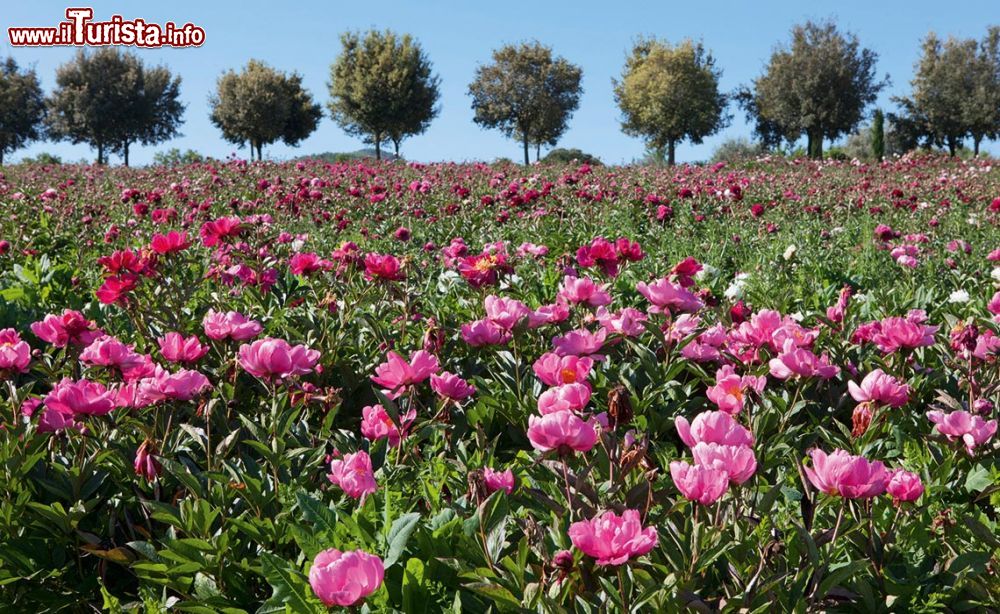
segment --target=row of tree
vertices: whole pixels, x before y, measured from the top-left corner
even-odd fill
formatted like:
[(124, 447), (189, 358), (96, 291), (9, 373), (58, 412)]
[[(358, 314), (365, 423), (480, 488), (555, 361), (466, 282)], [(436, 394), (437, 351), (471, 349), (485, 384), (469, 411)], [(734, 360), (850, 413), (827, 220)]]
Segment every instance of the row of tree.
[[(644, 139), (648, 147), (673, 164), (677, 145), (684, 141), (698, 143), (726, 126), (732, 118), (727, 109), (733, 100), (753, 120), (756, 137), (768, 149), (805, 138), (810, 157), (823, 157), (823, 141), (833, 141), (855, 130), (890, 79), (876, 75), (877, 54), (861, 45), (856, 35), (840, 32), (832, 22), (809, 22), (793, 27), (790, 42), (775, 49), (759, 78), (729, 94), (720, 89), (721, 71), (703, 44), (687, 40), (675, 45), (656, 38), (639, 39), (628, 55), (622, 73), (613, 83), (624, 132)], [(0, 65), (0, 158), (32, 140), (48, 137), (93, 145), (102, 164), (110, 152), (122, 155), (127, 166), (131, 144), (155, 144), (176, 136), (184, 109), (179, 99), (180, 80), (162, 66), (146, 67), (136, 55), (104, 47), (92, 53), (81, 52), (57, 70), (55, 90), (46, 99), (33, 70), (20, 70), (13, 58)], [(439, 112), (440, 82), (422, 48), (411, 36), (373, 30), (364, 34), (346, 33), (341, 37), (343, 51), (330, 68), (328, 112), (347, 133), (373, 146), (379, 159), (384, 145), (393, 144), (397, 157), (403, 140), (424, 132)], [(939, 38), (932, 33), (924, 41), (909, 97), (893, 98), (900, 110), (887, 116), (895, 137), (910, 145), (946, 147), (952, 154), (970, 137), (977, 155), (982, 140), (1000, 137), (1000, 27), (990, 27), (982, 41)], [(468, 90), (477, 125), (497, 130), (521, 143), (526, 165), (531, 147), (554, 146), (566, 130), (582, 94), (582, 69), (537, 42), (505, 46), (492, 52), (492, 62), (478, 67)], [(248, 147), (261, 160), (263, 147), (279, 140), (294, 146), (315, 131), (323, 113), (296, 73), (283, 73), (253, 59), (242, 70), (223, 73), (209, 102), (211, 120), (228, 142)]]

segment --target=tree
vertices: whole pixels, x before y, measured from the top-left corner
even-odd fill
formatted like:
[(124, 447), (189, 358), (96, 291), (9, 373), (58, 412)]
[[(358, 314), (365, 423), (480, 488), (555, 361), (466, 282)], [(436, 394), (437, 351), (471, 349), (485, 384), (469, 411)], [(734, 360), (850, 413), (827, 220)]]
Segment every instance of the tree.
[[(863, 118), (865, 110), (888, 83), (888, 78), (878, 81), (875, 74), (877, 53), (861, 46), (855, 34), (841, 34), (832, 22), (818, 24), (811, 21), (792, 29), (790, 46), (777, 48), (772, 54), (763, 74), (755, 80), (751, 91), (743, 96), (742, 105), (752, 116), (759, 128), (763, 126), (769, 132), (791, 142), (806, 134), (809, 156), (821, 159), (823, 139), (834, 140), (853, 131)], [(745, 101), (747, 95), (753, 98)]]
[(4, 154), (17, 150), (29, 142), (41, 138), (44, 134), (45, 103), (37, 75), (33, 69), (21, 71), (13, 58), (8, 58), (0, 66), (0, 165), (3, 165)]
[(882, 111), (877, 109), (874, 113), (871, 129), (871, 152), (875, 161), (880, 162), (884, 159), (885, 153), (885, 136), (884, 115)]
[(377, 159), (381, 159), (381, 144), (392, 141), (397, 158), (401, 142), (407, 138), (424, 132), (439, 112), (439, 78), (432, 74), (432, 65), (419, 44), (408, 35), (400, 36), (388, 30), (381, 32), (371, 30), (362, 38), (359, 34), (347, 32), (341, 36), (343, 51), (331, 67), (330, 96), (328, 107), (332, 117), (349, 135), (362, 137), (364, 142), (374, 145)]
[(99, 164), (106, 163), (106, 152), (122, 153), (127, 167), (130, 145), (137, 142), (147, 145), (168, 140), (177, 134), (184, 108), (179, 99), (180, 77), (175, 77), (164, 67), (146, 68), (138, 56), (108, 46), (90, 54), (82, 50), (69, 62), (57, 68), (57, 86), (48, 102), (49, 132), (57, 138), (67, 139), (74, 143), (88, 143), (97, 150)]
[(505, 46), (492, 52), (492, 63), (477, 67), (475, 78), (469, 87), (475, 122), (485, 128), (498, 129), (507, 136), (522, 142), (525, 165), (529, 164), (529, 145), (546, 143), (554, 145), (565, 131), (572, 113), (578, 108), (581, 92), (582, 70), (561, 57), (553, 57), (552, 49), (535, 42)]
[(627, 58), (620, 81), (613, 80), (616, 101), (624, 116), (622, 127), (626, 134), (645, 138), (648, 148), (666, 150), (668, 165), (674, 165), (676, 145), (687, 138), (696, 144), (725, 126), (730, 118), (724, 113), (728, 102), (726, 95), (719, 91), (720, 70), (716, 69), (714, 58), (701, 44), (686, 40), (675, 46), (656, 39), (644, 39), (636, 44)]
[(981, 143), (985, 138), (996, 139), (1000, 134), (1000, 27), (994, 26), (989, 28), (986, 36), (980, 43), (972, 74), (972, 88), (964, 99), (962, 109), (963, 117), (973, 141), (974, 155), (978, 156)]
[(262, 160), (262, 147), (280, 140), (292, 147), (306, 138), (315, 130), (322, 115), (321, 107), (313, 102), (311, 95), (302, 87), (302, 77), (296, 73), (287, 74), (280, 72), (257, 60), (250, 60), (240, 73), (228, 70), (218, 79), (216, 93), (208, 99), (211, 107), (210, 119), (212, 123), (221, 130), (224, 139), (238, 145), (249, 144), (252, 160), (255, 151), (258, 160)]

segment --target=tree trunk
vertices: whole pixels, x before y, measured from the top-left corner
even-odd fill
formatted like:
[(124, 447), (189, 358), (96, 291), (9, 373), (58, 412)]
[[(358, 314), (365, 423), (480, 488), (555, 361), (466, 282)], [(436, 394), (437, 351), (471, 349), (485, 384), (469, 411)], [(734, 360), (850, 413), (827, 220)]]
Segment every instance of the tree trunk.
[(675, 156), (676, 140), (670, 139), (667, 145), (667, 160), (668, 166), (675, 166)]
[(381, 135), (377, 134), (376, 133), (374, 141), (376, 156), (376, 160), (381, 160)]
[(525, 167), (530, 165), (529, 152), (529, 143), (528, 138), (526, 135), (523, 140), (523, 145), (524, 163)]
[(129, 166), (129, 142), (125, 141), (123, 149), (124, 159), (124, 166), (127, 167)]
[(395, 158), (399, 159), (399, 152), (400, 142), (399, 140), (395, 140), (393, 141), (394, 147), (394, 154)]
[(818, 129), (810, 129), (807, 133), (807, 153), (809, 158), (814, 159), (822, 159), (823, 155), (822, 131)]
[(949, 151), (949, 155), (954, 158), (957, 148), (957, 140), (953, 137), (947, 137), (947, 146)]
[(97, 142), (97, 165), (104, 165), (104, 148), (102, 142)]
[(0, 166), (4, 165), (3, 164), (4, 154), (4, 150), (2, 149), (0, 149)]
[[(979, 157), (980, 145), (983, 137), (978, 135), (973, 137), (974, 151), (974, 157)], [(2, 164), (2, 158), (0, 158), (0, 164)]]
[(540, 162), (540, 143), (536, 143), (536, 162)]
[(258, 142), (256, 146), (257, 152), (257, 161), (260, 162), (262, 161), (262, 143)]

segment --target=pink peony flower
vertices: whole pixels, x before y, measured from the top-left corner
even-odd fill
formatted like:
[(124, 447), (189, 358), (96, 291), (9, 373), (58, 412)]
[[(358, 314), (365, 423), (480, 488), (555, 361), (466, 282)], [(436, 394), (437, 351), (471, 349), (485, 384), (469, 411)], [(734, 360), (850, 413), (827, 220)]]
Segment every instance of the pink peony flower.
[(79, 312), (67, 309), (60, 315), (49, 314), (41, 321), (33, 323), (30, 328), (37, 337), (59, 348), (69, 345), (85, 346), (104, 334), (92, 321), (88, 320)]
[(310, 349), (304, 345), (291, 346), (287, 341), (281, 339), (265, 338), (240, 346), (238, 353), (238, 359), (240, 364), (247, 372), (261, 379), (284, 379), (289, 377), (307, 374), (313, 371), (320, 356), (319, 351)]
[(384, 577), (384, 567), (380, 558), (360, 550), (344, 552), (334, 549), (328, 549), (317, 554), (309, 571), (310, 586), (317, 597), (328, 607), (336, 606), (347, 607), (353, 606), (381, 587)]
[(520, 321), (529, 317), (531, 310), (521, 302), (514, 299), (507, 298), (491, 295), (484, 298), (484, 303), (487, 319), (493, 322), (507, 331), (513, 330)]
[(602, 348), (607, 336), (607, 331), (602, 329), (595, 333), (585, 329), (576, 329), (551, 339), (556, 354), (562, 356), (574, 355), (579, 356), (589, 356), (596, 360), (602, 360), (603, 356), (598, 354)]
[(724, 445), (713, 443), (699, 442), (692, 449), (694, 461), (697, 465), (723, 471), (727, 474), (731, 483), (739, 485), (744, 483), (756, 472), (757, 463), (752, 447), (743, 445), (738, 446)]
[(438, 359), (433, 355), (423, 350), (419, 350), (411, 354), (409, 363), (397, 353), (393, 351), (387, 352), (387, 361), (377, 366), (371, 380), (376, 384), (382, 387), (389, 398), (394, 399), (408, 392), (413, 386), (422, 382), (440, 370)]
[(886, 494), (892, 497), (893, 503), (898, 506), (901, 502), (912, 502), (919, 498), (924, 492), (924, 486), (920, 478), (917, 474), (900, 469), (896, 469), (890, 472), (888, 481), (886, 487)]
[(97, 415), (105, 415), (111, 412), (115, 407), (114, 396), (102, 383), (85, 380), (74, 381), (69, 378), (65, 378), (54, 386), (44, 400), (45, 405), (48, 409), (57, 411), (68, 416)]
[(693, 448), (701, 442), (735, 446), (753, 446), (754, 438), (748, 429), (738, 423), (727, 413), (720, 411), (706, 411), (697, 415), (690, 424), (682, 415), (675, 418), (675, 426), (682, 441), (688, 446)]
[(822, 379), (828, 379), (837, 375), (840, 371), (839, 367), (830, 364), (828, 358), (825, 354), (818, 357), (810, 350), (795, 346), (792, 340), (786, 340), (784, 345), (783, 352), (769, 361), (770, 374), (777, 379), (785, 380), (795, 377), (818, 377)]
[(872, 340), (882, 352), (887, 354), (902, 349), (912, 349), (924, 346), (932, 346), (935, 342), (934, 336), (938, 330), (939, 326), (928, 326), (923, 324), (922, 313), (911, 314), (905, 318), (899, 317), (890, 317), (881, 321), (878, 331), (873, 335)]
[(338, 486), (349, 496), (356, 499), (362, 499), (377, 490), (377, 485), (372, 468), (371, 460), (368, 454), (362, 450), (351, 454), (346, 454), (343, 458), (331, 460), (330, 467), (329, 480)]
[(582, 411), (590, 401), (591, 393), (590, 387), (583, 383), (569, 383), (548, 389), (539, 396), (537, 404), (539, 413), (543, 415), (561, 411)]
[(593, 419), (585, 421), (574, 413), (565, 411), (561, 411), (540, 416), (530, 416), (527, 434), (532, 446), (537, 450), (544, 452), (555, 449), (559, 450), (560, 454), (565, 454), (570, 451), (585, 452), (590, 450), (597, 441), (597, 434)]
[(946, 436), (950, 442), (960, 438), (966, 446), (967, 452), (971, 455), (976, 447), (991, 439), (996, 433), (998, 424), (996, 420), (985, 421), (981, 416), (972, 414), (963, 410), (959, 410), (947, 413), (937, 410), (933, 410), (926, 413), (927, 418), (936, 425), (935, 429), (939, 433)]
[(257, 336), (264, 329), (260, 323), (234, 311), (220, 313), (210, 309), (203, 320), (203, 326), (206, 336), (214, 340), (231, 339), (237, 341), (244, 341)]
[(648, 284), (640, 281), (635, 287), (653, 306), (648, 310), (654, 313), (663, 312), (696, 312), (704, 306), (704, 302), (693, 293), (679, 285), (672, 282), (668, 279), (664, 278)]
[(861, 456), (855, 456), (844, 450), (838, 449), (828, 455), (820, 449), (813, 449), (810, 454), (812, 461), (812, 467), (804, 467), (807, 478), (818, 490), (827, 494), (851, 499), (870, 498), (884, 493), (889, 475), (882, 462), (869, 460)]
[(565, 321), (569, 316), (569, 307), (563, 303), (555, 303), (553, 304), (540, 306), (539, 308), (529, 314), (528, 328), (535, 329), (547, 324), (555, 324)]
[(416, 418), (416, 409), (411, 409), (404, 415), (399, 418), (402, 423), (402, 432), (382, 405), (362, 407), (362, 420), (360, 428), (362, 435), (369, 440), (374, 441), (382, 438), (386, 438), (390, 447), (397, 447), (400, 443), (410, 425)]
[(612, 299), (607, 290), (607, 284), (597, 284), (591, 279), (566, 276), (559, 287), (558, 297), (572, 304), (586, 304), (595, 307), (604, 306), (610, 304)]
[(691, 465), (682, 461), (675, 461), (670, 463), (669, 467), (672, 480), (685, 498), (707, 506), (717, 501), (727, 490), (729, 482), (729, 475), (724, 471), (700, 465)]
[(434, 374), (430, 376), (430, 384), (433, 391), (443, 398), (454, 401), (461, 401), (467, 399), (476, 392), (476, 388), (460, 377), (449, 372), (443, 372), (440, 374)]
[(209, 351), (209, 346), (202, 344), (196, 334), (186, 338), (180, 333), (176, 332), (170, 332), (157, 340), (163, 357), (168, 361), (175, 363), (195, 363)]
[(150, 246), (154, 253), (163, 255), (180, 252), (188, 248), (191, 244), (185, 232), (170, 231), (164, 235), (162, 234), (154, 234), (151, 240)]
[(896, 408), (902, 407), (908, 402), (909, 387), (901, 383), (895, 378), (885, 373), (880, 369), (876, 369), (867, 375), (859, 386), (852, 381), (848, 382), (848, 389), (852, 398), (860, 403), (871, 401), (884, 405)]
[(629, 306), (616, 313), (608, 312), (605, 307), (600, 307), (595, 314), (597, 320), (605, 329), (610, 334), (617, 334), (628, 337), (637, 337), (643, 334), (646, 330), (643, 324), (647, 319), (646, 314)]
[(716, 384), (707, 389), (707, 397), (723, 411), (729, 414), (735, 414), (740, 412), (744, 405), (745, 390), (753, 390), (758, 393), (762, 392), (766, 383), (766, 377), (745, 376), (739, 377), (731, 365), (724, 365), (716, 374)]
[(576, 522), (569, 527), (568, 534), (575, 548), (596, 560), (597, 565), (621, 565), (632, 559), (645, 555), (657, 545), (658, 537), (655, 528), (651, 527), (642, 528), (639, 511), (631, 509), (623, 511), (621, 516), (610, 510), (593, 519)]
[(512, 337), (511, 332), (488, 318), (461, 325), (461, 334), (464, 341), (471, 346), (476, 347), (480, 347), (490, 345), (503, 345), (509, 342)]
[(96, 339), (81, 352), (80, 360), (86, 364), (118, 369), (126, 379), (130, 380), (149, 375), (151, 370), (151, 361), (147, 361), (145, 356), (134, 352), (132, 346), (123, 343), (115, 337), (106, 335)]
[(507, 469), (503, 471), (498, 471), (486, 466), (483, 470), (483, 478), (489, 494), (502, 489), (506, 494), (510, 495), (513, 491), (515, 484), (515, 479), (511, 469)]
[(151, 441), (147, 439), (140, 446), (137, 450), (133, 466), (135, 475), (143, 477), (148, 481), (153, 481), (158, 477), (162, 470), (161, 464), (157, 461), (156, 456), (158, 452), (155, 446)]
[(207, 377), (203, 374), (197, 371), (183, 369), (173, 374), (161, 369), (154, 377), (142, 379), (139, 383), (137, 393), (142, 405), (149, 405), (164, 400), (189, 401), (199, 396), (212, 387)]
[(0, 330), (0, 371), (16, 373), (22, 373), (26, 371), (31, 359), (31, 351), (29, 346), (26, 342), (22, 341), (16, 330), (12, 328)]
[(405, 274), (402, 270), (400, 261), (394, 256), (390, 255), (383, 255), (375, 253), (369, 253), (364, 257), (365, 277), (369, 281), (377, 279), (389, 281), (400, 281), (405, 279)]
[(580, 357), (573, 355), (563, 356), (553, 353), (545, 353), (533, 365), (534, 374), (547, 386), (556, 386), (573, 383), (581, 383), (586, 381), (595, 362), (590, 357)]

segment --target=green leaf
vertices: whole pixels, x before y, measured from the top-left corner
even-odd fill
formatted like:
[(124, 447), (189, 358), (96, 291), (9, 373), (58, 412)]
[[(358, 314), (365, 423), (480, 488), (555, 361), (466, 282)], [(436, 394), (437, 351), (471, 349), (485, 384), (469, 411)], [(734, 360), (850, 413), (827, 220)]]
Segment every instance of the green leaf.
[(288, 567), (285, 561), (268, 552), (261, 552), (262, 574), (274, 591), (271, 597), (264, 606), (282, 604), (293, 613), (306, 613), (325, 612), (325, 608), (319, 609), (318, 605), (309, 600), (308, 585), (301, 573)]
[(989, 470), (981, 465), (976, 465), (968, 474), (966, 478), (965, 485), (966, 490), (970, 492), (981, 492), (993, 484), (994, 482)]
[(419, 513), (415, 512), (411, 512), (396, 519), (391, 526), (387, 539), (388, 545), (388, 551), (383, 565), (388, 568), (397, 562), (402, 554), (410, 537), (414, 531), (421, 517)]

